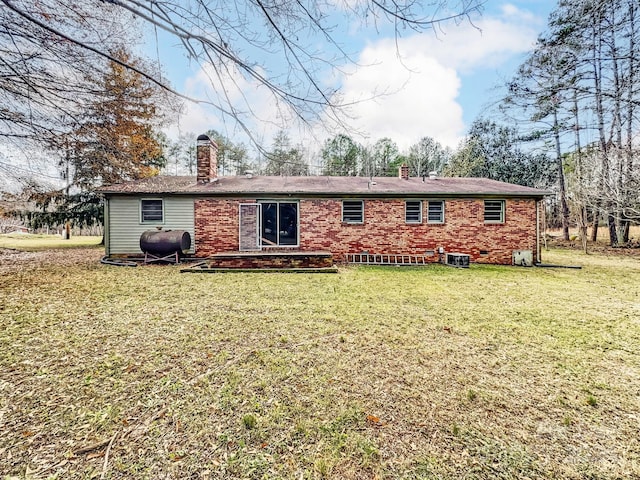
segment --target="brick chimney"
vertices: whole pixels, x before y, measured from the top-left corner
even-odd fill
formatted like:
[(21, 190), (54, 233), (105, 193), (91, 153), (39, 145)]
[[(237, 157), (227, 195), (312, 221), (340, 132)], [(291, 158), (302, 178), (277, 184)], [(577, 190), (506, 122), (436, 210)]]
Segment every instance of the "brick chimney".
[(218, 148), (217, 144), (206, 135), (203, 134), (197, 137), (197, 183), (205, 183), (212, 182), (217, 180), (217, 156)]
[(407, 165), (403, 163), (399, 168), (399, 178), (406, 180), (410, 179), (409, 178), (409, 168)]

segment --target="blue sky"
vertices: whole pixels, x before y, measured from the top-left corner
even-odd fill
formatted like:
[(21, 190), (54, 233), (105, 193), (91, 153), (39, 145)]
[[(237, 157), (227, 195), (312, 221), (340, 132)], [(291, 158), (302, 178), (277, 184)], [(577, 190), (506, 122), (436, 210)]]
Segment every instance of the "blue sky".
[[(371, 101), (358, 103), (353, 107), (347, 131), (358, 142), (370, 145), (382, 137), (390, 137), (405, 151), (424, 136), (433, 137), (444, 145), (455, 148), (473, 120), (487, 110), (498, 97), (495, 87), (511, 76), (533, 45), (537, 36), (545, 29), (547, 17), (556, 4), (550, 0), (512, 0), (507, 2), (487, 0), (482, 16), (472, 18), (473, 24), (448, 25), (434, 32), (404, 35), (396, 45), (392, 32), (387, 29), (364, 28), (351, 24), (337, 24), (335, 33), (362, 66), (343, 76), (337, 69), (325, 72), (325, 81), (340, 85), (346, 101), (368, 98), (376, 91), (394, 92)], [(153, 34), (147, 34), (141, 49), (147, 57), (159, 59), (168, 78), (176, 89), (187, 95), (203, 98), (216, 95), (207, 76), (207, 67), (186, 61), (181, 49), (173, 46), (175, 39), (168, 40), (160, 36), (157, 44)], [(215, 111), (200, 104), (185, 103), (185, 113), (166, 132), (174, 138), (181, 134), (198, 134), (215, 128), (237, 142), (249, 144), (248, 139), (230, 120), (225, 120)], [(271, 121), (283, 117), (264, 90), (242, 79), (238, 81), (242, 91), (232, 89), (231, 93), (237, 101), (245, 95), (260, 117), (248, 123), (255, 137), (268, 147), (280, 126)], [(284, 119), (293, 142), (302, 142), (311, 152), (319, 150), (321, 141), (333, 135), (316, 125), (309, 131), (301, 131)], [(44, 176), (50, 179), (57, 178), (56, 172)]]
[[(498, 97), (495, 87), (510, 77), (531, 48), (538, 34), (544, 30), (547, 18), (556, 3), (549, 0), (514, 0), (507, 2), (488, 0), (481, 16), (472, 17), (472, 22), (445, 26), (435, 32), (413, 33), (403, 36), (397, 43), (391, 32), (369, 28), (355, 28), (351, 25), (338, 25), (335, 31), (350, 52), (354, 52), (362, 68), (353, 69), (348, 76), (328, 71), (329, 81), (339, 83), (346, 100), (356, 100), (371, 96), (374, 91), (392, 92), (373, 101), (359, 103), (352, 108), (348, 132), (359, 142), (371, 144), (381, 137), (391, 137), (404, 150), (424, 136), (431, 136), (445, 145), (455, 147), (473, 120), (487, 110)], [(179, 53), (161, 41), (157, 48), (164, 65), (168, 77), (177, 89), (184, 93), (202, 98), (213, 93), (204, 68), (180, 60)], [(186, 104), (186, 111), (178, 123), (169, 129), (171, 136), (188, 132), (199, 133), (211, 128), (221, 131), (237, 141), (246, 141), (246, 137), (229, 121), (223, 122), (219, 114), (201, 105)], [(261, 118), (249, 123), (253, 132), (268, 145), (279, 127), (266, 120), (281, 117), (272, 101), (250, 82), (240, 81), (240, 85)], [(308, 142), (309, 133), (300, 132), (290, 124), (289, 134), (296, 141)], [(318, 127), (314, 132), (316, 139), (321, 140), (331, 135)], [(145, 46), (155, 54), (156, 44)]]

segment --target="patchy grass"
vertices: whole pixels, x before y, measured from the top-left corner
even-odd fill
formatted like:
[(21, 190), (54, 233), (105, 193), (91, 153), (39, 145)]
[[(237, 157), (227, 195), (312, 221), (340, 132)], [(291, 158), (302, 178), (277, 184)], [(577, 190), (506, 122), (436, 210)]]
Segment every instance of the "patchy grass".
[(477, 266), (462, 270), (435, 265), (424, 268), (342, 267), (339, 275), (252, 273), (228, 275), (183, 275), (177, 266), (122, 268), (98, 264), (99, 251), (93, 249), (51, 254), (35, 254), (6, 264), (0, 293), (0, 475), (31, 478), (117, 478), (450, 479), (637, 478), (640, 474), (640, 355), (640, 260), (628, 257), (584, 256), (571, 251), (545, 251), (545, 263), (583, 264), (582, 270)]
[[(617, 255), (623, 253), (629, 255), (640, 257), (640, 225), (630, 225), (629, 243), (620, 247), (609, 247), (610, 241), (609, 228), (605, 225), (599, 227), (598, 234), (598, 238), (596, 242), (591, 241), (592, 228), (588, 228), (587, 237), (588, 237), (587, 246), (588, 251), (594, 253), (609, 253), (613, 250)], [(569, 228), (570, 241), (564, 241), (562, 231), (557, 229), (546, 231), (550, 238), (547, 246), (554, 248), (570, 248), (578, 250), (582, 249), (579, 230), (575, 227)]]
[(102, 236), (71, 236), (69, 240), (62, 239), (60, 235), (30, 234), (4, 234), (0, 236), (0, 248), (6, 248), (15, 249), (23, 251), (39, 251), (53, 249), (70, 248), (98, 246), (102, 240)]

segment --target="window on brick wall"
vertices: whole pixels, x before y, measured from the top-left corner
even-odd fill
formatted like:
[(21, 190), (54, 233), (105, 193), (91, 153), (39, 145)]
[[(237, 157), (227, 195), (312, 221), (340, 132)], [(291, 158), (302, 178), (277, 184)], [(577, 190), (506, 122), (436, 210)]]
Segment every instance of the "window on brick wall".
[(364, 204), (362, 200), (350, 201), (344, 200), (342, 203), (342, 221), (346, 223), (364, 223)]
[(298, 202), (280, 202), (262, 201), (261, 204), (261, 246), (298, 246)]
[(484, 200), (484, 223), (504, 223), (505, 213), (505, 204), (504, 200)]
[(140, 202), (140, 215), (141, 223), (154, 223), (158, 224), (163, 223), (163, 199), (142, 199)]
[(405, 201), (405, 223), (422, 223), (422, 201)]
[(437, 201), (428, 201), (427, 223), (431, 223), (436, 223), (434, 224), (444, 223), (444, 201), (439, 200)]

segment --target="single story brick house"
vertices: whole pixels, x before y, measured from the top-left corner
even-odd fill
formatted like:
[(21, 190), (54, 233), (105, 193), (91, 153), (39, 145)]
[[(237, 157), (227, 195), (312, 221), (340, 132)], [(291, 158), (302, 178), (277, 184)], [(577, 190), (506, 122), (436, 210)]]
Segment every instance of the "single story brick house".
[(540, 235), (546, 191), (482, 178), (410, 178), (406, 166), (401, 167), (397, 178), (338, 177), (318, 176), (296, 177), (272, 176), (217, 176), (217, 145), (202, 134), (197, 143), (197, 176), (160, 176), (103, 187), (99, 190), (105, 196), (105, 236), (106, 254), (110, 256), (140, 256), (139, 238), (144, 231), (155, 228), (185, 230), (190, 233), (192, 243), (188, 254), (199, 257), (235, 252), (329, 252), (339, 261), (354, 253), (423, 255), (435, 262), (444, 251), (468, 254), (474, 263), (512, 264), (513, 251), (530, 251), (534, 262), (540, 262)]

